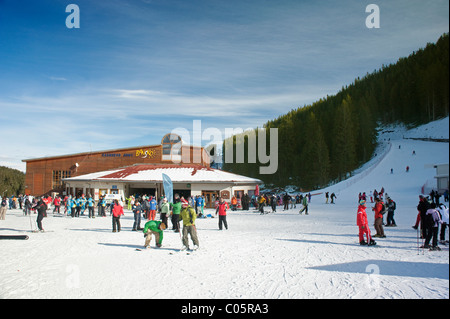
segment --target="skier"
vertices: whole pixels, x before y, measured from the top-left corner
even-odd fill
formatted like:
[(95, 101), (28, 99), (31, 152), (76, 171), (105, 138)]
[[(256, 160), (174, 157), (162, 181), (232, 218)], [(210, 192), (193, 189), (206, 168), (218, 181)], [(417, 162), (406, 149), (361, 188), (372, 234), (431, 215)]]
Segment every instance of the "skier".
[(272, 212), (274, 213), (276, 212), (277, 200), (277, 196), (274, 194), (273, 194), (270, 200), (271, 208), (272, 208)]
[(330, 197), (331, 199), (331, 204), (334, 204), (334, 199), (337, 198), (334, 192), (333, 192)]
[[(359, 228), (359, 237), (360, 245), (367, 245), (371, 246), (376, 244), (376, 242), (372, 239), (369, 227), (368, 222), (366, 211), (366, 201), (364, 200), (360, 200), (357, 212), (357, 224)], [(367, 240), (367, 242), (364, 241), (364, 234), (366, 234)]]
[(151, 220), (146, 223), (143, 231), (145, 239), (144, 249), (145, 248), (150, 248), (150, 244), (152, 237), (152, 233), (155, 237), (156, 245), (158, 248), (162, 246), (163, 236), (163, 232), (166, 228), (166, 224), (161, 221)]
[(116, 227), (117, 225), (117, 230), (119, 233), (121, 229), (120, 220), (120, 216), (123, 215), (124, 215), (123, 208), (124, 207), (120, 206), (118, 200), (114, 200), (114, 203), (110, 204), (113, 205), (112, 212), (113, 217), (112, 218), (112, 222), (113, 228), (112, 232), (116, 232)]
[(328, 204), (329, 196), (329, 192), (326, 192), (325, 194), (326, 200), (326, 204)]
[(194, 250), (198, 249), (199, 244), (196, 227), (195, 226), (196, 215), (195, 211), (184, 198), (181, 200), (182, 210), (180, 214), (179, 214), (182, 219), (183, 223), (183, 228), (182, 232), (183, 234), (182, 241), (183, 245), (182, 250), (189, 250), (189, 246), (188, 235), (189, 234), (194, 245)]
[(260, 195), (258, 198), (258, 206), (259, 204), (258, 208), (260, 212), (261, 215), (264, 214), (264, 209), (265, 201), (266, 201), (264, 196)]
[(218, 226), (219, 224), (219, 230), (222, 230), (222, 224), (224, 225), (227, 230), (228, 228), (228, 226), (226, 218), (227, 214), (226, 215), (226, 210), (229, 209), (228, 203), (224, 201), (222, 197), (219, 199), (219, 203), (216, 209), (216, 216), (218, 212), (219, 214), (219, 221)]
[[(439, 212), (436, 209), (436, 205), (435, 203), (431, 203), (430, 208), (427, 210), (426, 215), (426, 220), (425, 225), (428, 229), (427, 231), (427, 235), (424, 246), (421, 248), (431, 248), (429, 249), (432, 250), (442, 250), (438, 247), (437, 240), (439, 224), (442, 223)], [(431, 238), (432, 240), (432, 246), (430, 247), (429, 245)]]
[(303, 208), (300, 210), (299, 214), (302, 214), (304, 210), (305, 211), (305, 215), (308, 215), (308, 197), (305, 195), (302, 200), (302, 202)]
[(36, 209), (38, 213), (37, 220), (36, 220), (39, 231), (43, 232), (44, 230), (42, 226), (42, 221), (44, 217), (47, 217), (47, 212), (46, 214), (47, 206), (43, 200), (41, 198), (38, 203), (34, 208)]
[(412, 228), (417, 229), (420, 221), (421, 237), (424, 240), (427, 236), (427, 228), (425, 227), (425, 223), (424, 223), (427, 210), (430, 208), (430, 205), (426, 198), (423, 195), (419, 195), (419, 203), (417, 207), (418, 212), (419, 212), (416, 219), (416, 224)]

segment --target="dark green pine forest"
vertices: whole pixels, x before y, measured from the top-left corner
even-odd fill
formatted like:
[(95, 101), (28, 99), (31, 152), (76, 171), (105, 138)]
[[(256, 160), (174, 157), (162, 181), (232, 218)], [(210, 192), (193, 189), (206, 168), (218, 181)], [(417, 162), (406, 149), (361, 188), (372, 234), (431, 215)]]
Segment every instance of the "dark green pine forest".
[(226, 145), (232, 145), (235, 151), (237, 142), (244, 141), (244, 163), (227, 163), (223, 160), (223, 170), (261, 179), (267, 185), (278, 187), (293, 185), (305, 191), (317, 189), (347, 178), (353, 171), (372, 158), (377, 144), (377, 129), (380, 125), (402, 123), (410, 127), (421, 125), (449, 115), (449, 36), (447, 32), (434, 44), (429, 44), (424, 48), (412, 53), (409, 57), (401, 58), (394, 64), (387, 66), (383, 65), (380, 69), (355, 80), (352, 84), (344, 87), (336, 95), (323, 98), (312, 104), (292, 110), (288, 113), (268, 122), (264, 125), (264, 129), (278, 128), (278, 170), (275, 174), (263, 175), (259, 174), (259, 166), (267, 166), (260, 163), (249, 163), (247, 147), (248, 139), (246, 135), (237, 139), (235, 135), (223, 143), (223, 154), (226, 154)]
[(25, 174), (18, 170), (1, 166), (0, 167), (0, 197), (23, 194), (24, 192), (25, 178)]

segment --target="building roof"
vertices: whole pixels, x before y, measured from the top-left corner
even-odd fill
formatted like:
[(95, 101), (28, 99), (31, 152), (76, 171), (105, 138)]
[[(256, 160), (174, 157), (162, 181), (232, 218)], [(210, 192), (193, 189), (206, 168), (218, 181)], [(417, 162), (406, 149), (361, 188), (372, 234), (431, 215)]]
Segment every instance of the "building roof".
[(261, 180), (240, 175), (220, 170), (193, 164), (191, 165), (179, 165), (175, 164), (161, 165), (156, 165), (138, 164), (118, 169), (99, 172), (63, 179), (65, 182), (76, 181), (103, 181), (126, 182), (162, 182), (162, 175), (163, 173), (169, 176), (173, 183), (228, 183), (244, 185), (247, 184), (262, 184)]

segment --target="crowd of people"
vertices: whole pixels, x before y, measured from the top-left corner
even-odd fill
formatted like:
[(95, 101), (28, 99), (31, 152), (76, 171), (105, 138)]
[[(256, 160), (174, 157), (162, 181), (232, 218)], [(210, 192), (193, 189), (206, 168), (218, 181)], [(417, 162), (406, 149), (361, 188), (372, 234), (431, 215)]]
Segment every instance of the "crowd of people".
[[(205, 200), (203, 196), (195, 196), (186, 198), (175, 193), (173, 202), (168, 202), (167, 198), (162, 197), (158, 199), (153, 196), (131, 196), (125, 199), (108, 200), (102, 195), (96, 203), (91, 194), (74, 196), (37, 197), (29, 196), (16, 196), (0, 198), (0, 220), (5, 219), (7, 209), (22, 209), (25, 215), (37, 214), (37, 231), (44, 231), (42, 224), (43, 218), (47, 216), (47, 212), (53, 205), (53, 214), (58, 214), (75, 218), (85, 215), (91, 218), (95, 218), (95, 207), (97, 207), (97, 216), (106, 217), (108, 210), (112, 219), (112, 232), (121, 232), (120, 217), (124, 215), (124, 205), (133, 212), (134, 220), (132, 231), (143, 231), (146, 238), (144, 247), (149, 247), (152, 235), (156, 237), (156, 245), (160, 248), (163, 238), (162, 231), (168, 228), (170, 219), (174, 233), (182, 233), (183, 249), (189, 249), (188, 236), (190, 236), (196, 250), (199, 245), (195, 221), (198, 218), (215, 217), (210, 214), (205, 214)], [(386, 238), (384, 227), (397, 227), (395, 217), (396, 203), (381, 187), (380, 191), (363, 192), (358, 194), (357, 225), (359, 229), (359, 241), (361, 245), (376, 245), (374, 238)], [(418, 213), (413, 228), (418, 230), (418, 235), (423, 241), (421, 248), (433, 250), (439, 250), (438, 241), (443, 245), (449, 242), (445, 238), (446, 230), (449, 225), (449, 215), (447, 206), (440, 202), (440, 195), (433, 190), (428, 196), (420, 195), (417, 207)], [(218, 224), (219, 230), (228, 229), (227, 216), (227, 210), (236, 211), (239, 207), (243, 210), (250, 210), (251, 205), (261, 213), (265, 214), (264, 207), (269, 206), (275, 213), (278, 206), (283, 206), (283, 210), (295, 209), (299, 203), (301, 207), (299, 214), (308, 214), (308, 205), (311, 201), (311, 193), (292, 196), (286, 193), (284, 195), (266, 194), (251, 197), (245, 194), (239, 200), (234, 195), (229, 203), (222, 198), (217, 198), (215, 205), (216, 210), (215, 215), (219, 215)], [(376, 232), (372, 237), (366, 210), (369, 202), (375, 204), (372, 208), (374, 219), (373, 225)], [(336, 195), (325, 192), (325, 204), (331, 197), (331, 203), (335, 202)], [(141, 227), (142, 218), (146, 221), (145, 226)], [(156, 213), (161, 217), (156, 221)], [(444, 197), (444, 201), (448, 201), (448, 197)], [(183, 228), (179, 229), (182, 221)], [(386, 214), (386, 223), (383, 221)]]

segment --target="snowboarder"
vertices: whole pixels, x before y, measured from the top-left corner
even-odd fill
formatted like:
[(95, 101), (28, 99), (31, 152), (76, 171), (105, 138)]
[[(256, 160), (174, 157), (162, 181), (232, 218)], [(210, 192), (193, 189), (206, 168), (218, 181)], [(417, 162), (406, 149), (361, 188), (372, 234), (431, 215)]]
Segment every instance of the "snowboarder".
[(229, 209), (228, 203), (224, 201), (222, 197), (219, 199), (219, 203), (216, 209), (216, 213), (215, 214), (219, 213), (219, 220), (218, 224), (219, 226), (219, 230), (222, 230), (222, 223), (225, 227), (225, 229), (228, 229), (228, 226), (226, 218), (227, 216), (226, 210)]
[(189, 234), (194, 245), (194, 250), (198, 249), (199, 244), (196, 227), (195, 226), (196, 215), (195, 211), (189, 204), (185, 199), (181, 199), (181, 203), (182, 209), (180, 215), (183, 222), (183, 227), (182, 231), (183, 235), (182, 240), (183, 245), (182, 250), (189, 250), (189, 246), (188, 235)]
[(143, 231), (145, 239), (144, 249), (145, 248), (150, 248), (150, 244), (152, 237), (152, 233), (155, 237), (156, 245), (158, 248), (162, 246), (163, 236), (163, 232), (166, 228), (166, 224), (162, 221), (150, 220), (145, 225)]
[[(364, 200), (360, 200), (357, 212), (357, 224), (359, 228), (359, 237), (360, 245), (374, 245), (377, 243), (372, 239), (368, 223), (367, 215), (366, 210), (366, 201)], [(364, 234), (365, 234), (367, 238), (367, 243), (364, 239)]]

